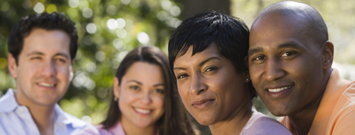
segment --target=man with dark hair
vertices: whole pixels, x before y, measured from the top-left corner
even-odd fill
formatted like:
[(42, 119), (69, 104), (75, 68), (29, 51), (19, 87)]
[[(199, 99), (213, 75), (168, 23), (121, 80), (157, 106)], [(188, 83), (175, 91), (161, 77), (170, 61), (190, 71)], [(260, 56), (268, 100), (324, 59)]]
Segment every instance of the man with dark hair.
[(88, 124), (67, 113), (62, 110), (57, 103), (65, 94), (72, 79), (73, 75), (72, 65), (77, 51), (77, 42), (78, 38), (75, 23), (62, 13), (55, 12), (50, 14), (45, 13), (27, 16), (18, 21), (11, 31), (8, 42), (8, 49), (10, 53), (8, 56), (8, 68), (11, 75), (15, 78), (17, 90), (9, 89), (4, 96), (0, 98), (0, 134), (16, 134), (20, 135), (31, 134), (41, 135), (58, 134), (69, 134), (75, 130), (83, 127)]
[(248, 56), (249, 69), (252, 82), (259, 96), (271, 113), (277, 116), (284, 116), (279, 119), (293, 134), (306, 135), (304, 134), (317, 135), (349, 135), (355, 133), (355, 128), (353, 127), (355, 123), (355, 82), (350, 82), (341, 78), (337, 69), (332, 68), (334, 48), (333, 43), (329, 41), (327, 27), (321, 16), (316, 9), (306, 4), (290, 1), (283, 1), (271, 5), (263, 10), (252, 25), (250, 35)]

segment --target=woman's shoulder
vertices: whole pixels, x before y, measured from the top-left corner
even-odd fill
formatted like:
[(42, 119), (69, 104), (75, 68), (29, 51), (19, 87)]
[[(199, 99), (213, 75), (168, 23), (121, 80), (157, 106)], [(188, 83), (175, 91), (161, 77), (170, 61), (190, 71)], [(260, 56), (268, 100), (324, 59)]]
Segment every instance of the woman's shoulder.
[(291, 135), (291, 134), (287, 128), (277, 121), (259, 112), (255, 111), (254, 111), (252, 116), (249, 120), (248, 122), (243, 129), (242, 134), (253, 135), (268, 135), (266, 134), (275, 135)]

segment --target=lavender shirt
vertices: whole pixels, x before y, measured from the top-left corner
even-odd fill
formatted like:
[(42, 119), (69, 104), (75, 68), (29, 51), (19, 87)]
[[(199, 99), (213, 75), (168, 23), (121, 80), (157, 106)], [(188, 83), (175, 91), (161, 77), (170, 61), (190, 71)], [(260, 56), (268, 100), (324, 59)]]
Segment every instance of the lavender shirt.
[(250, 118), (248, 122), (244, 127), (241, 132), (240, 135), (292, 135), (289, 130), (280, 123), (277, 121), (265, 115), (254, 110), (252, 111), (254, 111), (251, 118)]
[(108, 129), (104, 129), (101, 127), (103, 127), (102, 125), (94, 126), (89, 126), (79, 131), (73, 133), (73, 135), (126, 135), (120, 122), (119, 121), (116, 125), (107, 130)]

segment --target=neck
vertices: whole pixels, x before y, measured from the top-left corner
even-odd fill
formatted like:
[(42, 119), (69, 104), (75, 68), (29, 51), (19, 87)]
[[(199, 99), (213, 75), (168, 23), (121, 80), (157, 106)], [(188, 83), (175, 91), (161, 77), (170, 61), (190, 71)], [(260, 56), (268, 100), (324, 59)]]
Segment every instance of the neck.
[[(27, 98), (22, 98), (19, 93), (15, 93), (15, 97), (19, 105), (24, 106), (26, 106), (29, 110), (34, 121), (41, 135), (49, 135), (54, 134), (54, 105), (52, 106), (44, 106), (36, 104), (31, 101), (25, 99)], [(21, 99), (23, 100), (18, 100)]]
[(324, 77), (324, 78), (321, 89), (320, 96), (315, 100), (317, 101), (310, 102), (314, 104), (311, 104), (305, 107), (306, 108), (296, 114), (288, 116), (293, 127), (294, 128), (290, 131), (294, 134), (305, 135), (307, 135), (312, 126), (313, 120), (316, 114), (321, 101), (325, 90), (329, 79), (332, 71), (332, 69), (330, 69), (326, 71), (326, 77)]
[(123, 128), (126, 135), (155, 135), (156, 133), (156, 127), (155, 125), (151, 125), (146, 127), (139, 127), (130, 122), (126, 120), (121, 118), (121, 123)]
[(223, 121), (218, 122), (209, 126), (210, 129), (213, 135), (226, 135), (224, 134), (233, 135), (239, 135), (249, 120), (252, 115), (252, 109), (251, 111), (252, 104), (251, 100), (245, 104), (240, 107), (242, 108), (236, 109), (236, 110), (230, 117), (230, 118)]

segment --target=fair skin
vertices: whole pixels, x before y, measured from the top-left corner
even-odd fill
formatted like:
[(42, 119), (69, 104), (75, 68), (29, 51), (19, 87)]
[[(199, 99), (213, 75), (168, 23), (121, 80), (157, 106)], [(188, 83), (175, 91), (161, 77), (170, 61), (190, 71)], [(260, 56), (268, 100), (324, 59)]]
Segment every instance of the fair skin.
[(58, 30), (51, 30), (49, 31), (37, 28), (32, 30), (28, 36), (24, 38), (23, 48), (18, 57), (18, 64), (16, 64), (14, 57), (10, 54), (8, 58), (9, 70), (11, 74), (16, 80), (16, 84), (17, 90), (15, 94), (15, 97), (19, 105), (28, 107), (29, 110), (39, 130), (40, 134), (45, 135), (49, 135), (54, 133), (54, 125), (53, 112), (55, 104), (63, 97), (67, 90), (73, 75), (72, 64), (70, 57), (69, 47), (70, 39), (68, 35), (64, 31)]
[(291, 129), (292, 134), (307, 134), (311, 126), (314, 117), (320, 102), (330, 74), (333, 56), (333, 44), (328, 41), (319, 42), (311, 36), (317, 33), (312, 33), (313, 29), (307, 24), (307, 20), (294, 14), (286, 16), (271, 13), (262, 17), (255, 21), (251, 29), (250, 40), (249, 56), (248, 60), (249, 64), (251, 79), (256, 90), (259, 96), (265, 104), (272, 114), (279, 116), (289, 116), (292, 124), (295, 129)]
[(121, 84), (120, 85), (117, 77), (114, 78), (114, 93), (118, 100), (120, 110), (122, 113), (120, 121), (126, 134), (133, 135), (145, 134), (148, 135), (154, 135), (156, 132), (156, 123), (162, 116), (164, 112), (164, 81), (161, 68), (157, 65), (152, 64), (144, 62), (136, 62), (127, 69), (125, 74), (122, 78)]
[(248, 87), (246, 81), (246, 74), (236, 72), (235, 68), (231, 61), (226, 58), (218, 51), (217, 46), (213, 41), (209, 47), (201, 52), (197, 53), (192, 56), (192, 46), (190, 46), (186, 53), (182, 56), (178, 56), (174, 62), (174, 73), (177, 79), (178, 91), (186, 108), (189, 112), (200, 124), (209, 125), (211, 131), (213, 135), (224, 134), (239, 134), (252, 115), (251, 106), (252, 105)]

